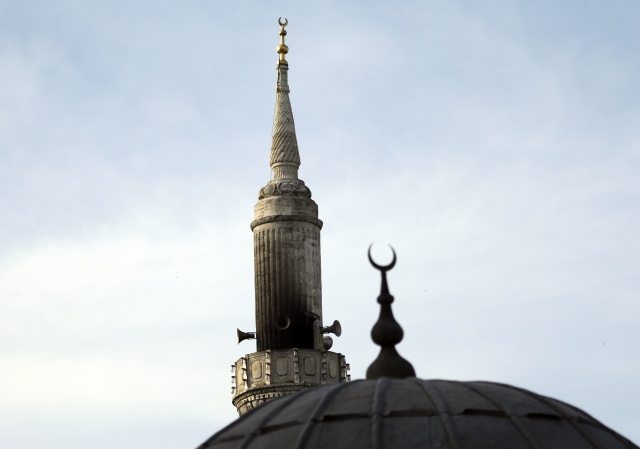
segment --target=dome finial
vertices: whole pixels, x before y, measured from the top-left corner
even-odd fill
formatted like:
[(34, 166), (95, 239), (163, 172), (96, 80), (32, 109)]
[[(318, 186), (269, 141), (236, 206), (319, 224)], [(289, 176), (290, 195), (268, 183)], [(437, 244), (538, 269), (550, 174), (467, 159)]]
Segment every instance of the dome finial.
[(381, 290), (377, 300), (381, 308), (378, 320), (373, 327), (371, 332), (372, 340), (381, 347), (380, 353), (374, 362), (368, 367), (366, 376), (368, 380), (383, 377), (398, 378), (416, 377), (415, 371), (411, 363), (400, 356), (395, 347), (403, 338), (403, 330), (394, 317), (391, 308), (394, 298), (389, 291), (385, 273), (393, 268), (397, 259), (395, 252), (392, 247), (393, 259), (388, 265), (384, 266), (376, 264), (371, 257), (371, 245), (368, 251), (369, 262), (381, 273)]
[(277, 48), (277, 52), (280, 56), (279, 60), (279, 64), (289, 65), (287, 61), (286, 62), (285, 56), (288, 52), (288, 47), (285, 43), (285, 37), (287, 33), (285, 28), (288, 24), (288, 20), (285, 18), (284, 24), (282, 21), (282, 18), (278, 18), (278, 23), (281, 27), (281, 30), (279, 31), (280, 39), (280, 43)]

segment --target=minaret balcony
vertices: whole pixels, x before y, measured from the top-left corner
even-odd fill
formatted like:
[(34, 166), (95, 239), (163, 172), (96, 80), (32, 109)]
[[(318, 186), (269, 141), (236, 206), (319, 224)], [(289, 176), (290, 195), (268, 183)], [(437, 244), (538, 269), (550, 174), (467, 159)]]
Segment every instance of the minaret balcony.
[(313, 349), (294, 349), (260, 351), (245, 355), (236, 361), (232, 368), (232, 381), (233, 403), (237, 408), (240, 415), (274, 398), (294, 393), (312, 387), (325, 384), (329, 385), (349, 381), (349, 367), (343, 354)]

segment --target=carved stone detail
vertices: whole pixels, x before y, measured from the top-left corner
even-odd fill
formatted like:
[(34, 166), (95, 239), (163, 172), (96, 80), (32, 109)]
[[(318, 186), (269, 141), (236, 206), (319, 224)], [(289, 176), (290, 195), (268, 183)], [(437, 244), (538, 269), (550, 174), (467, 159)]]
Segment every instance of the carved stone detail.
[[(232, 385), (233, 403), (237, 408), (240, 415), (274, 398), (294, 393), (310, 387), (325, 384), (337, 384), (350, 380), (348, 373), (349, 367), (343, 354), (313, 349), (294, 349), (261, 351), (245, 355), (232, 366)], [(272, 361), (275, 364), (271, 372)]]
[(281, 385), (261, 388), (248, 391), (234, 397), (233, 402), (234, 406), (236, 406), (238, 413), (241, 416), (259, 406), (273, 399), (295, 393), (312, 387), (312, 385), (304, 384), (293, 384), (289, 385)]
[(316, 375), (316, 371), (317, 361), (314, 357), (310, 357), (306, 356), (308, 357), (304, 357), (304, 371), (305, 375), (311, 376), (315, 376)]
[(288, 181), (271, 181), (259, 191), (259, 199), (262, 199), (274, 196), (290, 195), (305, 198), (311, 198), (311, 190), (306, 186), (302, 180), (292, 179)]

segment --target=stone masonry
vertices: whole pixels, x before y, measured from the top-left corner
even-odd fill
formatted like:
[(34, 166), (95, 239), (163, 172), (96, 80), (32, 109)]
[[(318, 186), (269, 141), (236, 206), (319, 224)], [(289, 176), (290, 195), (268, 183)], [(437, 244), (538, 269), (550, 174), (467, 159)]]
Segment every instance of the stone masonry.
[(232, 366), (233, 402), (241, 415), (269, 400), (321, 384), (334, 384), (349, 381), (348, 366), (343, 355), (329, 351), (332, 339), (323, 336), (329, 332), (340, 333), (323, 328), (320, 245), (322, 222), (318, 217), (318, 206), (311, 198), (311, 191), (298, 176), (300, 160), (291, 105), (289, 100), (288, 63), (285, 58), (288, 48), (284, 43), (285, 25), (281, 23), (279, 52), (277, 94), (270, 162), (273, 178), (260, 191), (251, 226), (254, 236), (255, 304), (257, 351), (241, 358)]

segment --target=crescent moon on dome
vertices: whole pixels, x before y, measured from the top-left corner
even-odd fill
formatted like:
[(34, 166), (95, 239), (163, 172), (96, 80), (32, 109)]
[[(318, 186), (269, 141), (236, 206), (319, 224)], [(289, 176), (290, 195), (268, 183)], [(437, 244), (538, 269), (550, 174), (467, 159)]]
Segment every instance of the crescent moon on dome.
[(371, 254), (371, 249), (373, 245), (372, 243), (369, 247), (368, 252), (368, 257), (370, 262), (374, 267), (380, 271), (388, 271), (392, 269), (395, 265), (397, 259), (395, 251), (392, 246), (388, 245), (391, 249), (393, 254), (393, 258), (391, 262), (387, 265), (385, 266), (379, 265), (373, 261)]
[(289, 19), (285, 18), (285, 22), (283, 23), (282, 24), (281, 16), (278, 20), (279, 25), (283, 27), (286, 27), (288, 24), (288, 20)]

